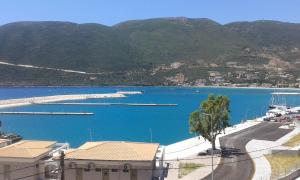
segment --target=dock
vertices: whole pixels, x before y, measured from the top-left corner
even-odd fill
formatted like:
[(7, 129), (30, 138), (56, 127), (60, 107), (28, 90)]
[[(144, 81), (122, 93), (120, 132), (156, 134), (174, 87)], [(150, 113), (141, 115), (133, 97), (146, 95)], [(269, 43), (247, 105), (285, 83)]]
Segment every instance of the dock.
[(0, 115), (94, 115), (94, 113), (86, 112), (0, 112)]
[(270, 93), (273, 95), (300, 95), (300, 92), (272, 92), (274, 93)]
[(44, 105), (74, 105), (91, 106), (177, 106), (177, 104), (159, 104), (149, 103), (151, 104), (143, 103), (35, 103), (33, 104)]

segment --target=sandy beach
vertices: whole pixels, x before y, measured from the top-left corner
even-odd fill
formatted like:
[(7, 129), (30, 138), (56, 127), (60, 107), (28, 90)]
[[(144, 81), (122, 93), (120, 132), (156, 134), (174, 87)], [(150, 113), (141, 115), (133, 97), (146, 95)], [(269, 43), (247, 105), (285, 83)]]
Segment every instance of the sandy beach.
[(123, 94), (117, 93), (109, 93), (105, 94), (83, 94), (63, 95), (46, 96), (38, 97), (22, 98), (16, 99), (0, 100), (0, 109), (5, 108), (15, 107), (20, 106), (30, 105), (36, 103), (46, 103), (63, 101), (68, 100), (77, 100), (92, 99), (111, 98), (120, 98), (127, 97)]

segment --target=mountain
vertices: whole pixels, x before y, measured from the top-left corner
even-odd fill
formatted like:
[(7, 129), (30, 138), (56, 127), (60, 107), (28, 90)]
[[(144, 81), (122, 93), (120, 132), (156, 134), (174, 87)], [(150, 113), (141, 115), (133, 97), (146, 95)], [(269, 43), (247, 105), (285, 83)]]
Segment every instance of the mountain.
[[(236, 22), (223, 25), (209, 19), (192, 19), (179, 17), (177, 18), (162, 18), (122, 22), (111, 27), (98, 24), (79, 24), (67, 22), (16, 22), (0, 26), (0, 61), (5, 63), (20, 64), (49, 68), (56, 68), (94, 73), (103, 73), (113, 82), (123, 84), (122, 79), (128, 79), (128, 74), (145, 74), (153, 68), (164, 64), (168, 65), (174, 62), (179, 62), (187, 64), (194, 64), (213, 63), (223, 66), (228, 62), (236, 61), (242, 65), (251, 64), (266, 65), (270, 64), (283, 65), (287, 67), (295, 67), (292, 63), (300, 63), (300, 24), (272, 21)], [(42, 70), (32, 69), (26, 70), (25, 77), (21, 78), (23, 84), (34, 84), (33, 80), (26, 80), (26, 76), (31, 78), (35, 70), (35, 77)], [(18, 82), (19, 68), (10, 67), (5, 72), (5, 76), (12, 73), (15, 78), (9, 80)], [(64, 80), (53, 81), (47, 85), (64, 84)], [(48, 70), (56, 80), (59, 76), (57, 72)], [(70, 84), (87, 84), (79, 82), (74, 78)], [(79, 77), (80, 81), (84, 81), (84, 75), (75, 75)], [(5, 69), (6, 65), (0, 64), (0, 69)], [(0, 83), (7, 80), (0, 79)], [(4, 73), (1, 70), (0, 75)]]
[(131, 21), (118, 24), (112, 27), (129, 39), (130, 47), (138, 50), (138, 56), (143, 62), (168, 63), (176, 61), (195, 61), (203, 59), (206, 60), (213, 60), (230, 50), (239, 48), (238, 46), (242, 40), (233, 33), (223, 26), (209, 19), (198, 19), (176, 18), (163, 18), (159, 19), (153, 19), (141, 21)]
[(134, 63), (130, 57), (130, 51), (128, 43), (121, 38), (109, 27), (97, 24), (78, 24), (66, 22), (18, 22), (16, 23), (7, 24), (0, 27), (0, 58), (7, 62), (59, 68), (90, 71), (117, 70), (122, 70), (122, 68)]

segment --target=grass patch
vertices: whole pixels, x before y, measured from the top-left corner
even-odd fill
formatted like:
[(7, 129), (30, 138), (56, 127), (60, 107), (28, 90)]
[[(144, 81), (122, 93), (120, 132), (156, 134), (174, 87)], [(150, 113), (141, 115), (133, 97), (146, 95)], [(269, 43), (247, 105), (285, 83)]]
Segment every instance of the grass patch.
[(296, 135), (290, 139), (290, 140), (283, 144), (285, 146), (294, 147), (300, 144), (300, 133)]
[(298, 168), (296, 167), (300, 168), (300, 155), (282, 155), (278, 154), (274, 155), (274, 154), (272, 155), (265, 155), (266, 158), (269, 162), (271, 166), (272, 172), (272, 176), (275, 177), (286, 174), (292, 170)]
[(204, 166), (203, 164), (189, 163), (180, 163), (179, 166), (179, 172), (178, 177), (181, 178), (194, 171), (199, 168)]

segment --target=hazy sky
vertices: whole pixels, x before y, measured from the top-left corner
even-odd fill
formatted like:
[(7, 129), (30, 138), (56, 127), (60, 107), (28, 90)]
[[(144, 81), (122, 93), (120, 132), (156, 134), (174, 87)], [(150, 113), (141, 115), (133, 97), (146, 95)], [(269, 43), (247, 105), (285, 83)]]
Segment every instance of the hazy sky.
[(300, 0), (0, 0), (0, 25), (17, 21), (44, 21), (48, 20), (63, 21), (68, 21), (80, 23), (85, 23), (90, 22), (108, 25), (112, 25), (123, 21), (135, 19), (143, 19), (161, 17), (176, 17), (181, 16), (193, 18), (210, 18), (222, 24), (235, 21), (271, 20), (276, 20), (300, 23)]

